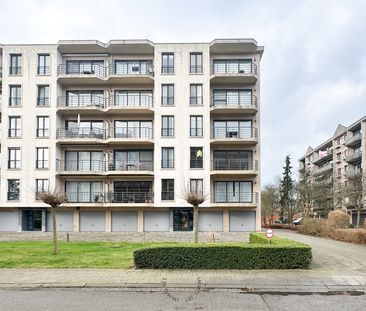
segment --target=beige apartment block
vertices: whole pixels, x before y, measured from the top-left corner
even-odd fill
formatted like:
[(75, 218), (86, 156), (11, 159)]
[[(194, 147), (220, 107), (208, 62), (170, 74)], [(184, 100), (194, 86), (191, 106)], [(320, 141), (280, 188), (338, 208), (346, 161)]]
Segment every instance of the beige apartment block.
[(1, 74), (1, 155), (0, 231), (47, 231), (51, 229), (49, 208), (38, 199), (38, 193), (50, 189), (65, 193), (67, 200), (58, 211), (58, 231), (140, 232), (159, 231), (191, 231), (193, 220), (192, 207), (182, 199), (186, 188), (209, 195), (200, 208), (199, 230), (203, 232), (251, 231), (260, 229), (260, 62), (264, 49), (252, 39), (218, 39), (208, 43), (154, 43), (148, 40), (113, 40), (106, 44), (92, 40), (64, 41), (49, 45), (0, 45)]
[[(335, 192), (339, 191), (342, 187), (347, 186), (348, 180), (365, 171), (366, 155), (365, 151), (366, 135), (366, 115), (347, 127), (339, 124), (335, 131), (334, 135), (316, 148), (309, 146), (304, 156), (299, 159), (299, 174), (300, 180), (309, 182), (315, 186), (320, 183), (324, 186), (328, 184), (330, 189)], [(356, 222), (356, 210), (352, 208), (344, 206), (335, 200), (333, 203), (333, 208), (341, 208), (345, 210), (352, 216), (351, 220), (354, 225)], [(324, 217), (324, 213), (322, 208), (314, 204), (313, 209), (314, 216)], [(366, 216), (365, 211), (361, 215), (361, 222), (362, 224)]]

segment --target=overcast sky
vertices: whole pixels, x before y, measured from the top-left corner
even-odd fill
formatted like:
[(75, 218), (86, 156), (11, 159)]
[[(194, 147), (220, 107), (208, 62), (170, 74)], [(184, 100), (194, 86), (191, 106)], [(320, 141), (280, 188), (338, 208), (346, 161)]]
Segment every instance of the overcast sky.
[(308, 145), (316, 146), (332, 135), (338, 123), (348, 125), (366, 114), (366, 0), (356, 0), (272, 1), (229, 1), (178, 0), (162, 1), (157, 0), (143, 1), (105, 0), (93, 1), (65, 0), (61, 1), (43, 0), (0, 0), (0, 43), (56, 43), (61, 39), (95, 39), (106, 42), (112, 39), (149, 39), (156, 42), (208, 42), (216, 38), (228, 38), (250, 37), (256, 39), (260, 45), (265, 46), (261, 69), (262, 157), (262, 183), (268, 183), (282, 171), (284, 157), (290, 153), (297, 169), (297, 159), (304, 154)]

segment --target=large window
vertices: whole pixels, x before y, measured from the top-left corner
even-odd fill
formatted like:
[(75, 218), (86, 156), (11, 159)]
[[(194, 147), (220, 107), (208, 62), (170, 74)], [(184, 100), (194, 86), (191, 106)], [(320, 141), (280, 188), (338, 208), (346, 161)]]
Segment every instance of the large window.
[(12, 148), (8, 148), (8, 168), (11, 169), (20, 169), (21, 167), (21, 151), (20, 147), (10, 147)]
[(21, 117), (19, 116), (10, 116), (9, 118), (8, 137), (11, 138), (17, 138), (21, 137)]
[(153, 74), (153, 70), (152, 66), (151, 61), (143, 60), (116, 60), (114, 64), (114, 70), (116, 75), (142, 75)]
[(202, 53), (190, 53), (190, 73), (193, 74), (199, 74), (203, 73)]
[(243, 60), (215, 60), (213, 61), (214, 69), (214, 74), (244, 74), (251, 73), (252, 71), (252, 63), (250, 59), (244, 60), (246, 59), (241, 59)]
[(114, 191), (113, 195), (109, 198), (112, 202), (123, 203), (153, 203), (152, 181), (114, 181)]
[(38, 85), (38, 91), (37, 102), (37, 106), (49, 106), (49, 85)]
[(10, 85), (9, 88), (9, 106), (13, 107), (14, 106), (21, 106), (21, 86), (19, 85)]
[(203, 194), (203, 179), (190, 179), (190, 192), (195, 193), (202, 196)]
[(162, 116), (162, 121), (161, 136), (166, 137), (170, 137), (174, 136), (174, 116)]
[(203, 148), (201, 147), (191, 147), (190, 150), (190, 168), (203, 168)]
[(36, 162), (36, 168), (39, 169), (48, 169), (49, 165), (49, 151), (48, 147), (37, 147), (36, 150), (37, 157)]
[(7, 200), (11, 201), (14, 200), (19, 200), (20, 198), (20, 179), (8, 179), (8, 183)]
[(104, 167), (103, 156), (103, 151), (65, 151), (65, 158), (64, 169), (67, 171), (103, 171)]
[(252, 170), (253, 168), (252, 151), (239, 151), (232, 150), (228, 151), (213, 151), (213, 169), (216, 170)]
[(162, 157), (161, 168), (174, 168), (174, 147), (162, 147)]
[(151, 171), (153, 168), (153, 150), (116, 150), (114, 153), (114, 162), (109, 166), (110, 170), (123, 171), (137, 171), (146, 170)]
[(102, 60), (70, 60), (66, 62), (66, 74), (95, 74), (100, 76), (104, 76), (105, 74), (104, 61)]
[(203, 105), (202, 88), (202, 84), (191, 84), (190, 87), (190, 105), (194, 105), (197, 106)]
[(41, 198), (39, 197), (40, 193), (46, 192), (49, 191), (49, 180), (47, 179), (36, 179), (36, 200), (40, 200)]
[(104, 92), (101, 90), (89, 90), (85, 91), (73, 90), (70, 90), (66, 91), (66, 106), (73, 107), (81, 107), (90, 106), (99, 107), (103, 108), (105, 103), (104, 96), (103, 98)]
[(242, 203), (248, 202), (252, 202), (253, 200), (252, 186), (252, 182), (248, 181), (218, 181), (214, 183), (214, 198), (216, 203), (223, 203), (244, 202)]
[(103, 121), (96, 120), (94, 121), (81, 121), (79, 122), (75, 120), (66, 120), (65, 123), (66, 133), (65, 133), (67, 137), (72, 137), (70, 138), (77, 137), (87, 137), (103, 139), (104, 137), (104, 128)]
[(153, 137), (152, 126), (152, 121), (115, 121), (115, 138), (139, 138), (150, 139)]
[(50, 55), (48, 54), (38, 54), (38, 61), (37, 74), (40, 75), (49, 75), (50, 73)]
[(20, 54), (11, 54), (10, 57), (10, 63), (9, 74), (12, 75), (21, 75), (22, 73), (22, 55)]
[(66, 197), (68, 202), (82, 203), (86, 202), (96, 203), (103, 202), (104, 198), (103, 186), (103, 182), (99, 181), (91, 182), (87, 181), (83, 182), (79, 181), (66, 181), (65, 183)]
[(174, 105), (174, 85), (172, 84), (163, 84), (162, 87), (162, 93), (161, 104), (164, 106), (169, 106)]
[(115, 106), (132, 107), (152, 107), (153, 101), (152, 91), (146, 91), (124, 90), (118, 90), (116, 91), (115, 92), (115, 99), (114, 104)]
[(253, 136), (252, 121), (250, 120), (245, 120), (239, 121), (235, 120), (231, 120), (229, 121), (214, 121), (213, 136), (213, 138), (252, 138)]
[(45, 138), (49, 137), (49, 117), (47, 116), (37, 116), (37, 122), (36, 137), (41, 138)]
[(193, 137), (202, 137), (203, 135), (203, 117), (201, 116), (190, 116), (190, 136)]
[(174, 53), (162, 53), (162, 64), (161, 73), (164, 74), (174, 74)]
[(174, 179), (162, 179), (162, 188), (161, 199), (164, 200), (174, 200)]
[(213, 95), (213, 106), (247, 106), (251, 106), (255, 103), (253, 102), (252, 104), (252, 91), (250, 90), (214, 90)]

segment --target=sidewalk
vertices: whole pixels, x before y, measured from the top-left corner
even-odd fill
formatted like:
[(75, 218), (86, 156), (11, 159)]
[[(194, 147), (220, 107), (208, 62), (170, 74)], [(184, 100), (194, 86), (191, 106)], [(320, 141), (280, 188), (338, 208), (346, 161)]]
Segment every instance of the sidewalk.
[(366, 292), (366, 272), (340, 272), (321, 270), (245, 270), (241, 271), (235, 270), (205, 271), (161, 270), (83, 269), (0, 269), (0, 289), (10, 288), (14, 289), (37, 288), (68, 288), (72, 287), (79, 288), (117, 288), (125, 290), (144, 291), (187, 290), (234, 290), (244, 292), (279, 293), (298, 293), (307, 294), (316, 293), (329, 294), (333, 292), (358, 291)]

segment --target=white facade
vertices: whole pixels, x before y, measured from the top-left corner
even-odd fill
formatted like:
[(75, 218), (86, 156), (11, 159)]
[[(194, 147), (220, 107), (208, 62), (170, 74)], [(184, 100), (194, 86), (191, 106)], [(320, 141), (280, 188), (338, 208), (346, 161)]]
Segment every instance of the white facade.
[[(264, 49), (252, 39), (226, 39), (203, 43), (155, 43), (145, 40), (110, 41), (107, 45), (96, 41), (61, 41), (55, 45), (2, 45), (1, 151), (0, 231), (7, 231), (17, 223), (17, 230), (49, 230), (47, 206), (35, 198), (39, 185), (65, 193), (69, 201), (60, 210), (60, 226), (75, 231), (177, 231), (191, 229), (191, 207), (183, 199), (184, 189), (189, 188), (191, 179), (203, 180), (203, 191), (209, 198), (201, 205), (202, 217), (200, 227), (202, 231), (248, 231), (260, 229), (260, 60)], [(174, 129), (163, 127), (162, 116), (174, 116)], [(162, 148), (174, 147), (174, 159), (164, 158)], [(163, 179), (174, 180), (174, 191), (163, 189)], [(191, 126), (191, 115), (200, 117), (203, 125)], [(163, 85), (173, 85), (174, 97), (163, 92)], [(163, 53), (170, 53), (166, 57), (170, 62), (162, 64)], [(37, 184), (35, 180), (48, 180)]]

